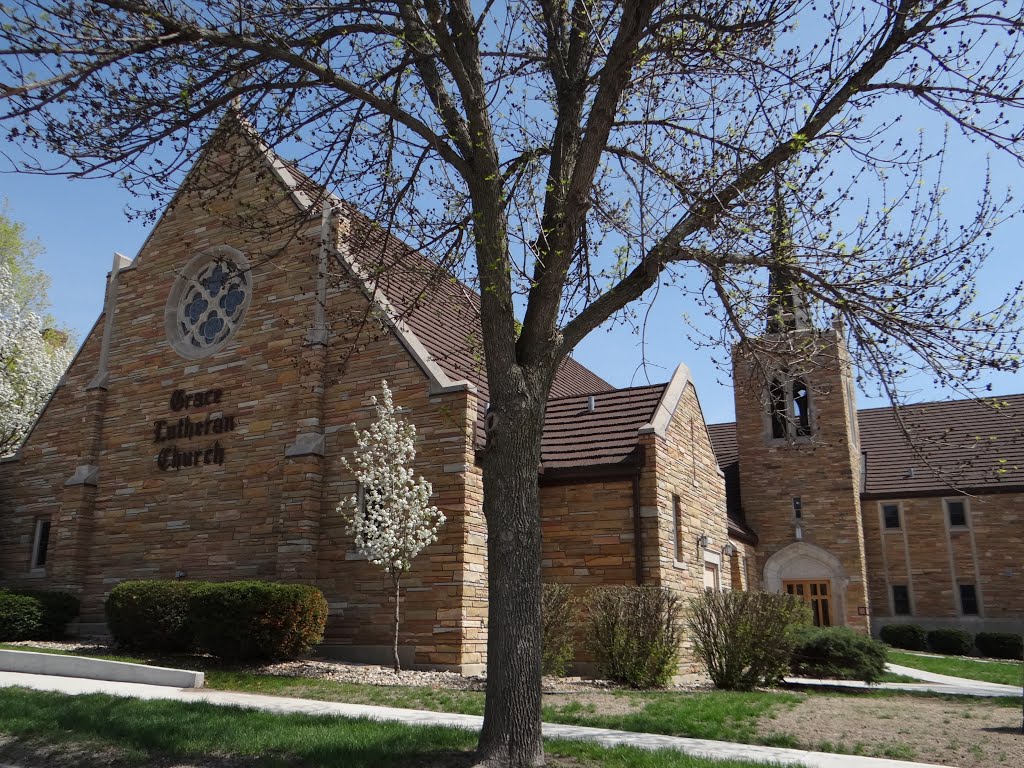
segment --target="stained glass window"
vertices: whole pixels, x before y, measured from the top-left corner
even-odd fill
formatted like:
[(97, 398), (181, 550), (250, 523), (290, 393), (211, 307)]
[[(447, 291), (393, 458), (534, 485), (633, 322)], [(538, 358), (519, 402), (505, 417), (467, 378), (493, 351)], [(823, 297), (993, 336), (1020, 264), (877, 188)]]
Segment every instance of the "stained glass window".
[(177, 304), (170, 307), (175, 314), (173, 325), (168, 325), (169, 330), (173, 327), (172, 345), (187, 357), (202, 357), (215, 351), (231, 336), (241, 321), (251, 297), (251, 287), (248, 266), (224, 254), (225, 247), (203, 258), (193, 259), (180, 277), (172, 297), (177, 296)]

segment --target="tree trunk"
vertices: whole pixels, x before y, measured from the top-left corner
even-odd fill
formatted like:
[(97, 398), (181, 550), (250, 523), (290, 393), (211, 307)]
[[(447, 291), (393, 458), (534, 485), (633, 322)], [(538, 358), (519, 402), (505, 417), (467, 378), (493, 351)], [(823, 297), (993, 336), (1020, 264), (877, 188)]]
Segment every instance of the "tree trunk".
[(401, 573), (393, 574), (393, 580), (395, 592), (394, 626), (393, 649), (393, 655), (394, 673), (399, 674), (401, 670), (398, 650), (399, 642), (400, 606), (400, 587)]
[(484, 721), (477, 754), (482, 765), (521, 768), (544, 765), (541, 735), (541, 537), (538, 492), (541, 429), (548, 386), (529, 387), (533, 392), (514, 391), (514, 385), (506, 381), (497, 391), (491, 387), (491, 419), (497, 419), (489, 433), (484, 459), (484, 510), (488, 527), (488, 582), (489, 586), (487, 682)]

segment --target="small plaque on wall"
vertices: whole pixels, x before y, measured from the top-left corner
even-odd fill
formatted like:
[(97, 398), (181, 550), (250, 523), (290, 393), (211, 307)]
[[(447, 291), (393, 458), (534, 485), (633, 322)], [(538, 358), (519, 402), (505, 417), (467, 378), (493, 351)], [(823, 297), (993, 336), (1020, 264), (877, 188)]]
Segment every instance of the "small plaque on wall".
[(868, 608), (864, 606), (858, 606), (858, 615), (861, 616), (868, 616), (869, 614)]

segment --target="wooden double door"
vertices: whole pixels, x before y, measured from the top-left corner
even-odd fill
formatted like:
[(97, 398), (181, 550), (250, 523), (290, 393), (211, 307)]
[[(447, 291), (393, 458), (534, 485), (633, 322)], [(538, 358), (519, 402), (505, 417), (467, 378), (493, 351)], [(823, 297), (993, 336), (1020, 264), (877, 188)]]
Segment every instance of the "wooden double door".
[(833, 626), (831, 584), (829, 580), (815, 579), (813, 580), (783, 580), (783, 588), (786, 593), (800, 597), (809, 603), (812, 608), (814, 625), (819, 626)]

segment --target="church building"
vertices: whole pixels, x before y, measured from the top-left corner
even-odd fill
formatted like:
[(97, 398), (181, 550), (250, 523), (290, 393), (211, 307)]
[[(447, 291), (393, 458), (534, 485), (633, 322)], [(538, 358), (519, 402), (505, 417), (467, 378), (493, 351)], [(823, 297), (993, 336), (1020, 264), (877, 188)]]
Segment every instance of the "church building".
[[(381, 572), (355, 550), (337, 505), (358, 490), (342, 460), (355, 446), (353, 425), (363, 428), (376, 416), (370, 401), (385, 378), (418, 436), (417, 471), (430, 481), (447, 522), (407, 576), (399, 650), (406, 665), (477, 672), (486, 664), (487, 565), (480, 462), (488, 390), (480, 353), (479, 298), (472, 290), (247, 136), (210, 145), (133, 260), (115, 255), (102, 312), (22, 448), (0, 463), (0, 585), (70, 590), (82, 598), (81, 634), (102, 633), (105, 595), (122, 579), (275, 580), (313, 583), (327, 596), (330, 612), (323, 652), (357, 661), (386, 661), (390, 652), (390, 589)], [(585, 588), (614, 584), (662, 584), (689, 598), (705, 588), (786, 590), (811, 602), (817, 623), (874, 631), (886, 622), (1021, 631), (1024, 620), (1024, 396), (1005, 397), (986, 410), (967, 400), (908, 407), (898, 420), (891, 409), (858, 410), (843, 330), (792, 322), (765, 333), (814, 336), (821, 365), (759, 385), (740, 355), (735, 362), (737, 423), (706, 425), (695, 383), (684, 364), (663, 384), (617, 389), (570, 357), (559, 370), (547, 408), (540, 475), (544, 579)], [(697, 671), (686, 652), (682, 673)]]

